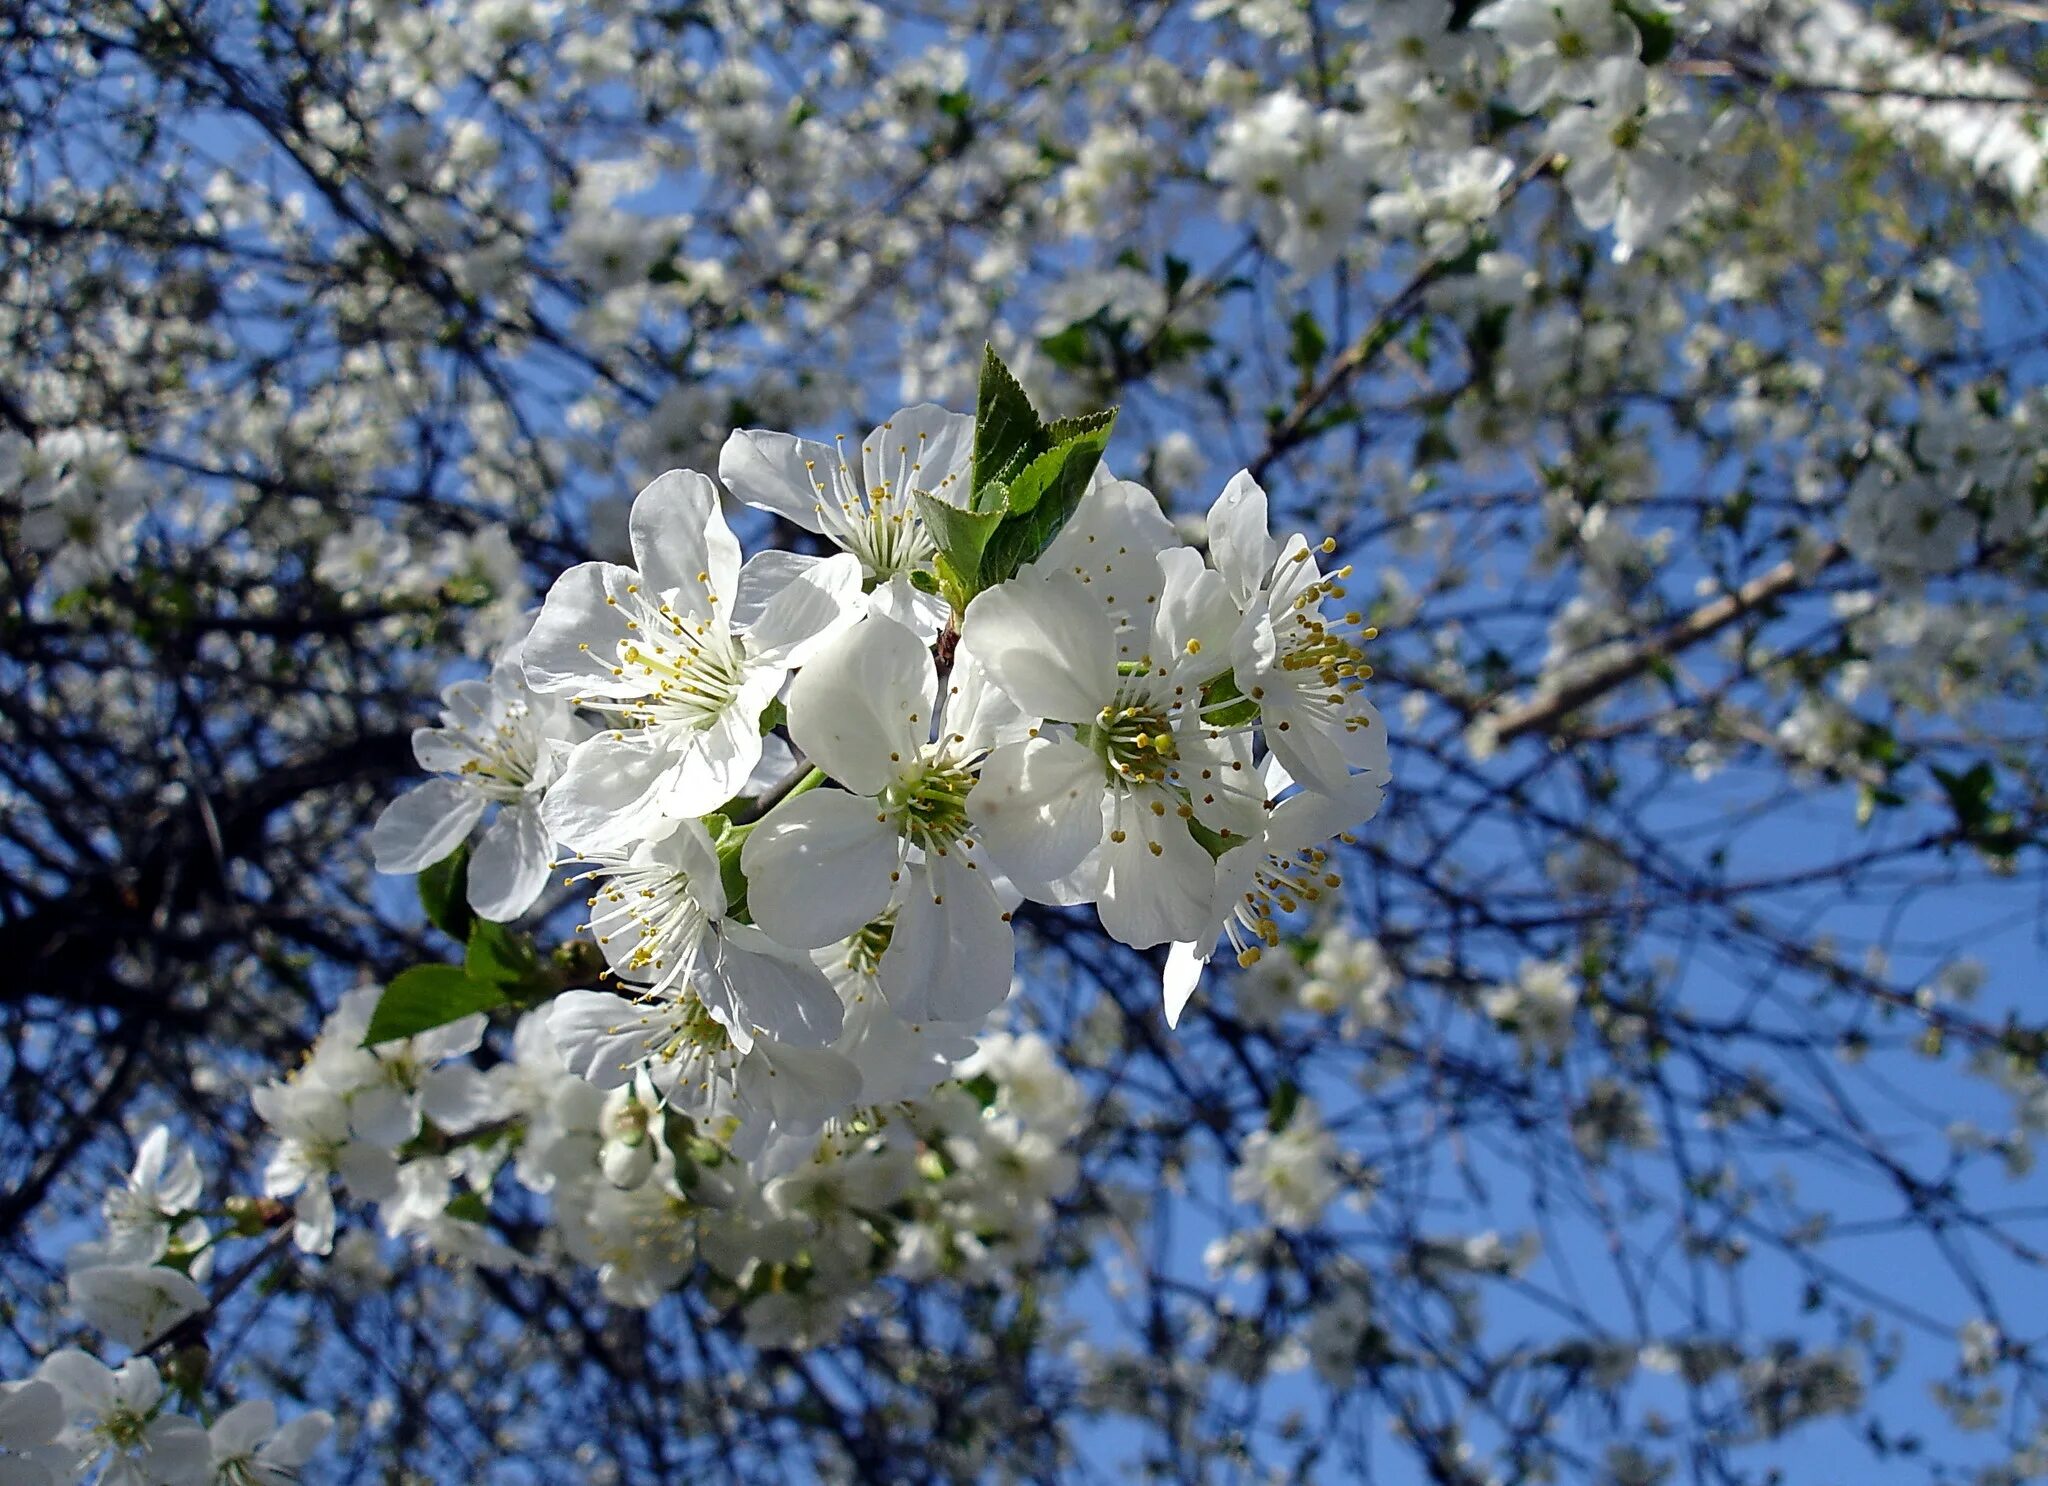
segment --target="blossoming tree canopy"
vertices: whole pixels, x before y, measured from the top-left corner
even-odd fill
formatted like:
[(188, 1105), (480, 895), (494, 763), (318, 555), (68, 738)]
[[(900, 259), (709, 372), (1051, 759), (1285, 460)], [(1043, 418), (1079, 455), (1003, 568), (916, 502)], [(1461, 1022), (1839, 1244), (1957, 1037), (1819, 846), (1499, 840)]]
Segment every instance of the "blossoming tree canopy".
[(2048, 1475), (2048, 1314), (2037, 1154), (2048, 1125), (2048, 1029), (2036, 996), (2048, 809), (2040, 682), (2048, 657), (2048, 115), (2039, 6), (1794, 0), (1055, 0), (1015, 6), (760, 0), (17, 0), (0, 73), (0, 1482), (117, 1483), (1149, 1480), (1751, 1486), (1840, 1476), (1996, 1486)]

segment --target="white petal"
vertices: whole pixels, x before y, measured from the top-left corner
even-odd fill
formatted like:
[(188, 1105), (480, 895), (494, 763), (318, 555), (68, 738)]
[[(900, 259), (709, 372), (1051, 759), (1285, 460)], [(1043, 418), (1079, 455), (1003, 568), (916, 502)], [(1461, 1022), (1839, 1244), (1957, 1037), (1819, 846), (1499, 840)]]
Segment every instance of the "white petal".
[(259, 1452), (259, 1460), (266, 1465), (288, 1473), (305, 1464), (334, 1426), (333, 1416), (324, 1410), (312, 1410), (286, 1423)]
[(404, 1144), (420, 1131), (419, 1110), (408, 1093), (389, 1083), (381, 1082), (355, 1092), (348, 1105), (350, 1131), (358, 1139), (375, 1145), (394, 1148)]
[(1155, 555), (1178, 545), (1178, 538), (1153, 493), (1131, 481), (1107, 480), (1091, 487), (1054, 541), (1029, 572), (1071, 576), (1114, 623), (1120, 658), (1129, 660), (1149, 645), (1158, 583)]
[(371, 833), (371, 847), (380, 873), (415, 873), (445, 858), (466, 838), (488, 803), (480, 792), (453, 778), (433, 778), (397, 798), (382, 812)]
[(1347, 732), (1342, 742), (1346, 758), (1353, 769), (1361, 770), (1377, 779), (1383, 786), (1391, 782), (1391, 761), (1387, 729), (1377, 709), (1370, 703), (1353, 698), (1345, 710), (1363, 725)]
[(859, 1072), (848, 1059), (829, 1049), (797, 1046), (765, 1038), (757, 1042), (753, 1056), (761, 1060), (760, 1076), (749, 1079), (748, 1090), (763, 1100), (778, 1130), (800, 1133), (817, 1130), (824, 1122), (845, 1112), (862, 1093)]
[(758, 509), (769, 511), (808, 531), (822, 531), (817, 509), (821, 501), (831, 498), (828, 482), (839, 458), (832, 448), (785, 433), (752, 429), (733, 432), (719, 453), (719, 478), (738, 500)]
[(564, 571), (552, 584), (522, 648), (527, 684), (536, 692), (555, 694), (588, 693), (607, 697), (636, 693), (645, 689), (639, 677), (613, 677), (618, 643), (629, 636), (621, 606), (612, 604), (641, 579), (634, 570), (609, 563), (587, 562)]
[(800, 672), (789, 691), (788, 720), (791, 737), (801, 751), (840, 783), (862, 795), (876, 795), (902, 775), (930, 736), (937, 685), (934, 659), (914, 634), (892, 620), (870, 616), (829, 641)]
[(1241, 617), (1222, 577), (1203, 566), (1200, 556), (1191, 548), (1175, 546), (1158, 554), (1162, 585), (1155, 625), (1154, 663), (1179, 669), (1202, 682), (1231, 670), (1230, 644)]
[(944, 858), (932, 857), (906, 887), (890, 942), (877, 973), (892, 1010), (905, 1021), (975, 1022), (999, 1006), (1009, 993), (1014, 969), (1014, 936), (987, 872), (973, 869), (957, 851)]
[[(1126, 573), (1148, 571), (1153, 555), (1178, 544), (1177, 534), (1153, 493), (1135, 481), (1109, 479), (1092, 483), (1074, 513), (1038, 561), (1042, 568), (1089, 579), (1088, 587), (1105, 603), (1110, 590), (1095, 590), (1098, 581)], [(1117, 596), (1117, 605), (1128, 604), (1131, 594)]]
[(758, 553), (749, 559), (740, 570), (736, 597), (731, 610), (730, 620), (733, 628), (743, 630), (755, 624), (770, 601), (786, 587), (824, 560), (816, 555), (790, 552), (780, 549), (770, 549)]
[(45, 1380), (31, 1379), (0, 1395), (0, 1446), (11, 1451), (23, 1451), (48, 1444), (62, 1428), (65, 1421), (64, 1398), (54, 1384)]
[(458, 1062), (430, 1070), (420, 1080), (421, 1109), (442, 1131), (459, 1134), (474, 1129), (499, 1113), (496, 1087), (482, 1070), (467, 1062)]
[(1165, 1017), (1169, 1028), (1176, 1028), (1181, 1014), (1196, 990), (1208, 962), (1208, 956), (1199, 952), (1194, 944), (1180, 940), (1170, 947), (1163, 975), (1163, 993)]
[[(1195, 842), (1176, 812), (1174, 796), (1163, 790), (1139, 790), (1120, 800), (1109, 842), (1104, 846), (1105, 880), (1097, 911), (1107, 932), (1122, 943), (1141, 949), (1176, 941), (1198, 939), (1210, 925), (1216, 881), (1215, 862), (1201, 845)], [(1154, 803), (1164, 806), (1163, 813), (1153, 810)], [(1121, 830), (1124, 841), (1114, 839)]]
[(968, 813), (990, 857), (1028, 896), (1039, 897), (1046, 886), (1077, 868), (1103, 836), (1104, 762), (1074, 738), (1040, 737), (997, 748), (987, 759), (968, 801)]
[(1210, 559), (1241, 609), (1264, 584), (1278, 550), (1270, 534), (1267, 496), (1248, 471), (1240, 471), (1229, 481), (1209, 511), (1207, 522)]
[(253, 1455), (257, 1447), (270, 1437), (276, 1430), (276, 1408), (269, 1399), (250, 1399), (229, 1409), (216, 1420), (209, 1430), (209, 1437), (218, 1455), (225, 1460)]
[(843, 1022), (843, 1005), (822, 972), (803, 954), (778, 944), (759, 929), (727, 922), (720, 931), (718, 952), (703, 974), (702, 988), (707, 1004), (722, 1004), (747, 1028), (797, 1046), (827, 1047), (838, 1038)]
[(658, 1040), (660, 1033), (641, 1006), (603, 991), (570, 990), (555, 998), (546, 1011), (547, 1027), (569, 1071), (599, 1088), (612, 1089), (624, 1086), (648, 1054), (651, 1040)]
[(790, 667), (801, 665), (844, 624), (849, 623), (862, 612), (860, 560), (844, 552), (817, 563), (791, 578), (766, 604), (746, 632), (749, 653), (760, 660)]
[(950, 616), (950, 607), (944, 599), (916, 588), (906, 573), (898, 573), (867, 595), (868, 611), (903, 624), (928, 645), (934, 642)]
[(70, 1276), (68, 1289), (70, 1304), (87, 1322), (129, 1348), (138, 1348), (208, 1306), (206, 1294), (185, 1273), (156, 1265), (105, 1265), (79, 1270)]
[(62, 1396), (67, 1414), (73, 1417), (84, 1415), (103, 1416), (115, 1403), (117, 1397), (114, 1372), (99, 1361), (76, 1348), (66, 1348), (53, 1353), (41, 1362), (34, 1375), (56, 1387)]
[[(1078, 906), (1094, 903), (1100, 898), (1107, 869), (1103, 852), (1108, 843), (1105, 835), (1074, 870), (1048, 883), (1035, 886), (1031, 895), (1035, 900), (1057, 906)], [(1100, 801), (1104, 833), (1108, 828), (1107, 821), (1112, 809), (1112, 798), (1105, 792)]]
[(900, 850), (895, 829), (880, 819), (875, 801), (832, 789), (817, 789), (784, 802), (754, 828), (742, 848), (741, 861), (748, 880), (748, 905), (756, 923), (771, 937), (793, 948), (818, 948), (849, 936), (885, 911)]
[(473, 910), (488, 921), (505, 922), (517, 918), (535, 903), (547, 885), (551, 863), (550, 838), (541, 818), (537, 802), (503, 806), (477, 845), (467, 867), (467, 898)]
[(202, 1486), (211, 1477), (213, 1461), (211, 1447), (206, 1431), (197, 1421), (180, 1414), (165, 1413), (150, 1422), (145, 1433), (149, 1482), (154, 1486)]
[(779, 682), (779, 674), (757, 674), (750, 676), (739, 697), (708, 728), (681, 736), (672, 746), (670, 767), (653, 797), (658, 812), (669, 818), (690, 818), (708, 814), (741, 793), (763, 751), (758, 717)]
[(1266, 849), (1284, 854), (1316, 844), (1355, 828), (1376, 814), (1384, 798), (1387, 777), (1367, 772), (1353, 775), (1334, 797), (1303, 789), (1283, 800), (1273, 812), (1267, 828)]
[(1199, 822), (1227, 838), (1243, 840), (1258, 836), (1265, 824), (1267, 792), (1262, 772), (1251, 764), (1252, 742), (1247, 734), (1234, 734), (1214, 737), (1184, 737), (1179, 745), (1180, 760), (1171, 773), (1172, 782), (1188, 791), (1190, 804)]
[(1028, 738), (1034, 722), (1008, 694), (995, 685), (972, 645), (964, 637), (955, 650), (953, 669), (947, 679), (942, 718), (945, 746), (961, 753), (980, 753), (999, 745)]
[(156, 1186), (168, 1159), (170, 1133), (166, 1126), (160, 1124), (153, 1127), (138, 1145), (136, 1158), (131, 1169), (130, 1184), (138, 1188), (150, 1188)]
[(325, 1177), (321, 1176), (302, 1190), (293, 1203), (294, 1222), (293, 1242), (303, 1253), (326, 1254), (332, 1251), (336, 1228), (336, 1212), (332, 1194)]
[(1343, 744), (1312, 715), (1297, 706), (1288, 687), (1267, 687), (1267, 695), (1261, 700), (1263, 736), (1269, 748), (1305, 786), (1327, 795), (1339, 795), (1347, 788), (1350, 772)]
[(902, 409), (862, 441), (862, 461), (867, 490), (887, 489), (900, 498), (920, 489), (964, 505), (974, 426), (974, 418), (928, 403)]
[(562, 775), (549, 790), (540, 809), (548, 835), (577, 851), (601, 853), (625, 848), (637, 839), (659, 833), (659, 795), (672, 759), (671, 753), (643, 734), (599, 732), (573, 750)]
[(679, 611), (703, 620), (735, 600), (740, 566), (740, 549), (720, 510), (718, 488), (709, 477), (693, 471), (673, 470), (662, 474), (641, 491), (632, 505), (629, 524), (636, 566), (645, 582), (657, 591), (679, 595), (672, 603)]
[(984, 592), (971, 601), (963, 623), (963, 644), (968, 638), (991, 678), (1026, 712), (1037, 717), (1076, 723), (1093, 723), (1100, 708), (1110, 701), (1116, 689), (1116, 649), (1109, 616), (1073, 578), (1055, 574), (1051, 578), (1014, 580)]

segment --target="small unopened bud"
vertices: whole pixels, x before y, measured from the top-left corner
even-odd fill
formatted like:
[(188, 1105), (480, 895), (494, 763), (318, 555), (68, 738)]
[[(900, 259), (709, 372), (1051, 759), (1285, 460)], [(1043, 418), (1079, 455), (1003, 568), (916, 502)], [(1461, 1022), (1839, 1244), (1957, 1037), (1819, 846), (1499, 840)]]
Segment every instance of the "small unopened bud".
[(163, 1381), (173, 1391), (189, 1399), (200, 1397), (203, 1390), (210, 1365), (210, 1351), (202, 1341), (176, 1347), (164, 1360), (162, 1366)]
[(643, 1138), (635, 1141), (610, 1140), (604, 1144), (601, 1154), (601, 1167), (608, 1182), (621, 1189), (634, 1189), (642, 1185), (652, 1173), (655, 1158), (654, 1143)]
[(233, 1231), (237, 1236), (254, 1237), (287, 1221), (291, 1215), (291, 1209), (280, 1200), (266, 1197), (232, 1196), (225, 1201), (225, 1208), (233, 1224)]

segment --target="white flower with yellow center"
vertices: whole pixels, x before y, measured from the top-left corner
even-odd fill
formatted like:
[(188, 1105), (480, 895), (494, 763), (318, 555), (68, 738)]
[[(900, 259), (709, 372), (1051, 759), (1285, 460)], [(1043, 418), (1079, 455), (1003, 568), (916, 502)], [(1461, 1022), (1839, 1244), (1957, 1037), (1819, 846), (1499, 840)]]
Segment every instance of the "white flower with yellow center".
[(478, 843), (467, 868), (467, 901), (480, 916), (495, 921), (511, 920), (530, 908), (544, 890), (550, 869), (550, 841), (540, 813), (541, 801), (573, 744), (587, 733), (565, 701), (529, 691), (517, 647), (498, 660), (488, 680), (462, 680), (444, 690), (441, 726), (414, 730), (412, 745), (419, 765), (437, 775), (396, 799), (379, 817), (370, 839), (379, 871), (412, 874), (443, 859), (470, 835), (486, 810), (496, 805), (498, 813)]
[(1169, 952), (1163, 980), (1167, 1025), (1175, 1027), (1210, 960), (1226, 942), (1240, 967), (1250, 967), (1281, 940), (1279, 919), (1314, 905), (1342, 883), (1322, 844), (1362, 824), (1378, 811), (1390, 775), (1383, 754), (1380, 765), (1351, 776), (1343, 793), (1334, 799), (1308, 790), (1291, 790), (1292, 782), (1276, 757), (1269, 755), (1262, 768), (1269, 810), (1258, 836), (1224, 853), (1217, 864), (1216, 892), (1208, 927), (1200, 938), (1176, 942)]
[[(719, 478), (738, 499), (816, 534), (859, 561), (869, 609), (904, 622), (929, 643), (948, 618), (944, 601), (913, 586), (911, 574), (930, 569), (936, 546), (914, 506), (917, 491), (964, 504), (973, 439), (973, 418), (928, 403), (898, 411), (861, 441), (857, 467), (842, 436), (829, 445), (778, 432), (740, 429), (730, 436), (720, 455)], [(762, 586), (803, 573), (823, 559), (803, 554), (773, 551), (756, 560)], [(742, 584), (739, 612), (746, 615), (759, 600), (752, 582)]]
[[(1388, 755), (1384, 724), (1361, 692), (1372, 671), (1361, 647), (1374, 636), (1356, 609), (1334, 616), (1324, 613), (1324, 603), (1346, 599), (1349, 565), (1324, 575), (1306, 539), (1297, 534), (1279, 545), (1268, 532), (1266, 495), (1247, 472), (1234, 477), (1208, 513), (1210, 559), (1243, 617), (1231, 642), (1235, 686), (1259, 708), (1264, 742), (1293, 778), (1326, 797), (1344, 796), (1354, 770), (1385, 770)], [(1335, 543), (1325, 540), (1320, 550), (1330, 552)]]
[(589, 925), (613, 972), (656, 1009), (646, 1014), (665, 1026), (676, 1004), (699, 999), (744, 1054), (759, 1034), (806, 1046), (829, 1046), (841, 1031), (841, 1004), (825, 976), (808, 958), (771, 941), (760, 929), (729, 919), (717, 853), (703, 824), (685, 820), (664, 836), (613, 854), (590, 854), (591, 867), (571, 880), (591, 883)]
[(971, 1021), (993, 1010), (1009, 992), (1014, 949), (1008, 896), (991, 874), (994, 869), (1064, 873), (1078, 864), (1090, 843), (1009, 839), (984, 847), (979, 784), (984, 766), (1002, 776), (1022, 766), (1030, 721), (989, 684), (970, 644), (961, 642), (940, 707), (936, 662), (923, 641), (894, 619), (873, 614), (827, 645), (791, 686), (788, 723), (796, 745), (845, 789), (818, 789), (785, 801), (753, 830), (742, 851), (750, 908), (761, 928), (782, 942), (814, 949), (837, 942), (893, 911), (876, 971), (892, 1010), (905, 1020)]
[[(1214, 861), (1195, 828), (1221, 844), (1257, 830), (1262, 801), (1247, 734), (1205, 721), (1204, 687), (1228, 669), (1228, 639), (1239, 617), (1218, 579), (1191, 549), (1173, 546), (1144, 563), (1123, 560), (1109, 577), (1080, 563), (1046, 561), (974, 599), (965, 617), (962, 644), (974, 646), (994, 680), (1026, 713), (1066, 728), (1047, 727), (1014, 769), (984, 771), (983, 827), (999, 856), (1013, 840), (1086, 841), (1085, 858), (1075, 871), (1056, 878), (1017, 867), (1011, 874), (1027, 896), (1060, 903), (1096, 901), (1103, 926), (1118, 940), (1139, 948), (1199, 937), (1207, 923), (1216, 880)], [(1064, 544), (1117, 551), (1110, 509), (1120, 481), (1092, 490), (1061, 537)], [(1099, 587), (1111, 581), (1121, 590), (1110, 605)]]
[(563, 993), (547, 1008), (548, 1027), (569, 1071), (601, 1089), (614, 1090), (640, 1082), (667, 1106), (689, 1116), (704, 1134), (721, 1141), (744, 1160), (777, 1136), (813, 1134), (852, 1106), (860, 1095), (861, 1076), (853, 1064), (831, 1048), (795, 1045), (759, 1033), (740, 1041), (725, 1018), (694, 991), (629, 999), (607, 992), (578, 990)]
[(709, 813), (741, 791), (761, 754), (760, 715), (793, 669), (840, 623), (859, 598), (860, 568), (855, 557), (839, 555), (762, 585), (766, 596), (743, 625), (736, 621), (732, 604), (743, 579), (738, 544), (719, 511), (717, 487), (703, 474), (672, 470), (640, 492), (629, 519), (636, 568), (592, 561), (571, 569), (553, 584), (524, 648), (529, 686), (609, 715), (615, 724), (579, 744), (543, 804), (543, 817), (555, 838), (581, 853), (616, 851), (667, 831), (667, 823)]

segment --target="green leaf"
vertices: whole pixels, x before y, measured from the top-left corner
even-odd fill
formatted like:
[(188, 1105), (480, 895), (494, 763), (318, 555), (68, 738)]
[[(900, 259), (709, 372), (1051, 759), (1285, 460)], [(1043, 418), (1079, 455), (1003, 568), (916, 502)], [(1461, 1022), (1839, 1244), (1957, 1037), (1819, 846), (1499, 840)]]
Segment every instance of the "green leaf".
[(371, 1017), (364, 1039), (365, 1047), (413, 1036), (478, 1012), (491, 1010), (507, 1000), (501, 988), (477, 983), (457, 966), (437, 964), (413, 967), (401, 973), (387, 985)]
[(536, 953), (527, 939), (494, 922), (478, 919), (472, 926), (467, 945), (464, 972), (469, 979), (479, 985), (500, 988), (509, 992), (534, 978), (540, 969)]
[(1961, 829), (1965, 835), (1974, 835), (1989, 812), (1996, 782), (1994, 770), (1988, 762), (1978, 761), (1968, 770), (1960, 774), (1935, 766), (1930, 769), (1947, 796)]
[(781, 698), (772, 698), (764, 709), (759, 722), (759, 732), (764, 738), (787, 720), (786, 706)]
[(958, 612), (979, 590), (976, 584), (984, 550), (1003, 519), (1000, 511), (980, 513), (967, 511), (925, 491), (913, 491), (913, 501), (938, 549), (936, 563), (941, 591)]
[(1295, 313), (1290, 322), (1290, 360), (1305, 378), (1310, 376), (1321, 363), (1328, 349), (1327, 338), (1315, 316), (1307, 308)]
[(742, 865), (740, 848), (752, 827), (743, 828), (729, 850), (721, 849), (717, 856), (721, 888), (726, 899), (726, 916), (737, 920), (751, 922), (751, 916), (747, 906), (748, 882)]
[(1046, 447), (1043, 423), (1022, 388), (991, 345), (987, 346), (979, 384), (971, 468), (972, 477), (970, 507), (978, 513), (992, 508), (984, 503), (984, 493), (1000, 483), (1006, 483), (1013, 473)]
[(1268, 1131), (1276, 1134), (1287, 1129), (1300, 1104), (1301, 1090), (1292, 1079), (1283, 1079), (1274, 1090), (1269, 1105), (1266, 1124)]
[(1244, 845), (1251, 838), (1223, 830), (1213, 830), (1196, 819), (1190, 819), (1186, 823), (1190, 835), (1214, 859), (1220, 859), (1229, 851)]
[[(1045, 427), (1046, 449), (1054, 449), (1100, 432), (1105, 442), (1118, 416), (1118, 408), (1059, 419)], [(1023, 509), (1016, 504), (1013, 490), (1011, 504), (1012, 509)]]
[(445, 1211), (448, 1216), (461, 1221), (479, 1224), (487, 1224), (490, 1217), (488, 1205), (482, 1195), (473, 1190), (466, 1190), (454, 1197), (447, 1205)]
[(430, 924), (459, 941), (466, 940), (473, 916), (466, 897), (466, 877), (469, 849), (465, 843), (440, 861), (424, 869), (418, 876), (418, 892), (425, 916)]
[(1117, 413), (1111, 410), (1084, 420), (1071, 420), (1055, 426), (1070, 435), (1056, 447), (1037, 457), (1009, 485), (1006, 494), (1007, 511), (988, 540), (979, 565), (979, 587), (984, 589), (1006, 580), (1043, 553), (1072, 515), (1087, 490), (1112, 431)]
[(1096, 363), (1095, 339), (1086, 320), (1071, 325), (1040, 340), (1040, 348), (1054, 364), (1067, 371), (1080, 371)]
[(1244, 696), (1231, 672), (1226, 671), (1204, 685), (1202, 692), (1202, 716), (1209, 726), (1224, 729), (1233, 729), (1248, 725), (1258, 718), (1260, 711), (1258, 703)]
[(1640, 38), (1640, 59), (1646, 65), (1656, 65), (1664, 61), (1672, 54), (1678, 39), (1676, 26), (1671, 17), (1649, 6), (1625, 0), (1616, 0), (1615, 8), (1635, 26)]

